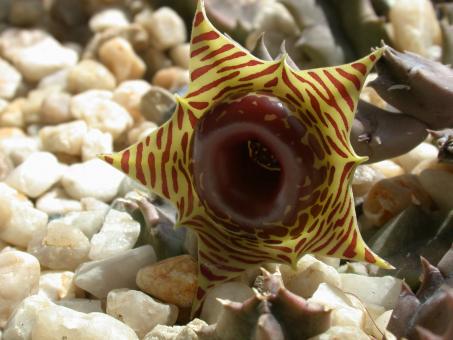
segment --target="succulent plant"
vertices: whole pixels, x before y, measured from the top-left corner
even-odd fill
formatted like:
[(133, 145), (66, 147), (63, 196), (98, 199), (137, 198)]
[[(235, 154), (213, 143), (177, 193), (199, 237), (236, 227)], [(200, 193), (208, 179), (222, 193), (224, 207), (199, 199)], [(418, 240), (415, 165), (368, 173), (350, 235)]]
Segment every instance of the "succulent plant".
[(302, 71), (291, 68), (284, 54), (278, 61), (260, 60), (218, 31), (209, 21), (200, 0), (192, 28), (190, 71), (191, 82), (186, 96), (177, 98), (177, 106), (172, 117), (145, 139), (118, 153), (99, 157), (148, 187), (158, 195), (171, 201), (178, 211), (176, 226), (185, 226), (194, 230), (198, 235), (199, 286), (192, 313), (198, 311), (208, 289), (238, 276), (250, 266), (268, 262), (279, 262), (295, 265), (302, 254), (307, 252), (323, 254), (353, 260), (367, 261), (386, 268), (391, 266), (371, 252), (363, 241), (357, 226), (349, 181), (357, 164), (366, 160), (354, 154), (348, 139), (360, 91), (366, 76), (382, 53), (382, 48), (353, 63), (336, 67)]
[(176, 212), (172, 206), (165, 202), (160, 200), (160, 204), (152, 203), (148, 200), (143, 198), (136, 201), (136, 202), (143, 219), (143, 222), (139, 242), (143, 244), (148, 244), (152, 245), (156, 253), (157, 259), (162, 260), (171, 257), (180, 255), (184, 253), (184, 245), (186, 232), (185, 228), (174, 229), (176, 214)]
[(403, 53), (397, 51), (387, 46), (384, 53), (384, 56), (376, 66), (379, 77), (370, 84), (386, 102), (405, 114), (409, 115), (423, 123), (430, 129), (435, 130), (439, 130), (453, 126), (453, 114), (449, 108), (453, 106), (453, 86), (451, 80), (453, 76), (453, 69), (438, 62), (432, 61), (409, 52)]
[(366, 239), (374, 251), (380, 254), (398, 269), (392, 274), (400, 278), (404, 278), (407, 284), (416, 289), (419, 284), (419, 277), (421, 273), (419, 265), (419, 259), (421, 255), (426, 258), (431, 262), (435, 263), (439, 261), (445, 252), (450, 248), (453, 237), (453, 212), (432, 211), (428, 211), (416, 206), (410, 206), (396, 217), (375, 232), (373, 236)]
[(116, 209), (126, 211), (141, 225), (141, 231), (135, 247), (147, 244), (152, 245), (155, 251), (157, 259), (161, 260), (185, 253), (185, 244), (186, 228), (174, 228), (176, 217), (176, 210), (169, 203), (158, 198), (152, 202), (146, 194), (142, 192), (135, 191), (133, 195), (128, 194), (125, 198), (121, 198), (114, 201), (112, 205)]
[[(356, 58), (367, 54), (371, 48), (379, 45), (380, 41), (390, 42), (385, 25), (385, 18), (379, 17), (376, 13), (374, 5), (371, 0), (321, 1), (305, 0), (301, 1), (291, 0), (278, 0), (286, 7), (287, 11), (269, 11), (269, 19), (255, 20), (254, 30), (247, 39), (247, 47), (251, 47), (258, 34), (266, 30), (265, 42), (274, 58), (283, 39), (287, 42), (288, 52), (299, 67), (304, 68), (320, 67), (340, 64), (352, 61)], [(295, 29), (291, 30), (287, 29), (292, 20)]]
[(438, 263), (437, 267), (430, 264), (427, 260), (422, 258), (422, 264), (423, 272), (421, 285), (416, 294), (411, 291), (409, 287), (405, 287), (400, 295), (399, 300), (393, 312), (388, 328), (397, 338), (404, 337), (410, 340), (435, 339), (452, 339), (453, 335), (453, 299), (453, 245)]
[[(427, 126), (422, 122), (407, 114), (391, 112), (378, 107), (362, 100), (359, 100), (356, 114), (352, 126), (350, 138), (354, 150), (360, 155), (369, 157), (367, 162), (371, 163), (398, 156), (407, 152), (423, 141), (427, 135)], [(271, 54), (268, 50), (263, 37), (260, 37), (252, 53), (261, 59), (266, 60), (273, 60)], [(298, 69), (296, 63), (288, 56), (288, 62), (293, 68)], [(280, 55), (285, 54), (286, 44), (282, 44)]]
[(216, 324), (206, 326), (197, 333), (201, 340), (213, 340), (220, 339), (224, 340), (247, 339), (256, 340), (273, 339), (277, 340), (306, 339), (324, 332), (330, 327), (330, 310), (323, 306), (315, 303), (309, 303), (301, 297), (292, 293), (285, 288), (279, 275), (264, 272), (264, 281), (260, 292), (255, 291), (255, 295), (242, 303), (222, 300), (223, 310)]
[(453, 64), (453, 4), (449, 3), (441, 3), (436, 5), (440, 18), (440, 22), (442, 33), (442, 61), (444, 64), (451, 65)]
[(435, 131), (431, 130), (429, 131), (434, 139), (439, 149), (438, 158), (439, 162), (452, 163), (453, 161), (453, 129), (443, 129), (445, 130)]

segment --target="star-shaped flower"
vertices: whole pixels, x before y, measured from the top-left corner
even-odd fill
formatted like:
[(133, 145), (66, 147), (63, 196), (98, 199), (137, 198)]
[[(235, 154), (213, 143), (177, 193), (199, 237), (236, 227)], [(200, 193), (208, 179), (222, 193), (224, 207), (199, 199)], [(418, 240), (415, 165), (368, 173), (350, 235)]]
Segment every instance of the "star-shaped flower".
[(177, 225), (192, 228), (198, 236), (199, 286), (193, 308), (193, 313), (199, 309), (207, 290), (218, 284), (238, 276), (249, 267), (267, 262), (281, 262), (294, 266), (303, 253), (322, 254), (351, 260), (366, 261), (385, 268), (392, 267), (366, 247), (358, 229), (350, 183), (355, 167), (366, 159), (355, 154), (348, 139), (360, 91), (367, 75), (382, 53), (380, 49), (353, 63), (340, 66), (301, 71), (292, 69), (283, 55), (278, 61), (264, 61), (254, 57), (249, 52), (214, 28), (206, 16), (202, 0), (200, 0), (193, 23), (190, 54), (190, 72), (191, 82), (185, 97), (177, 97), (177, 106), (171, 119), (143, 140), (121, 152), (100, 157), (148, 187), (155, 193), (169, 200), (176, 206), (178, 213)]

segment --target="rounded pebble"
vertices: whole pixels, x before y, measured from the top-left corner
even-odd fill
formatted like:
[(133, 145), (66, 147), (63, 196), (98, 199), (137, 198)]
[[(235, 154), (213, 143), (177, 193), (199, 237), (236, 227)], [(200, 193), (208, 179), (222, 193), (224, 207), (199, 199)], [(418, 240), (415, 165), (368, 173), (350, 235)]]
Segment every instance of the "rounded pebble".
[(392, 160), (399, 165), (404, 169), (406, 173), (410, 173), (412, 169), (416, 166), (422, 161), (424, 161), (428, 159), (432, 160), (437, 159), (438, 149), (433, 145), (425, 142), (420, 144), (416, 147), (407, 153), (403, 155), (397, 157)]
[(0, 327), (4, 327), (8, 319), (15, 308), (23, 299), (38, 292), (40, 271), (40, 265), (37, 259), (31, 255), (21, 251), (12, 250), (0, 253), (0, 285), (1, 289), (0, 304)]
[(137, 274), (137, 284), (141, 290), (149, 294), (166, 303), (170, 303), (182, 308), (187, 308), (191, 306), (197, 287), (197, 263), (190, 255), (181, 255), (175, 257), (169, 258), (152, 265), (142, 268)]
[(0, 98), (9, 99), (13, 98), (22, 81), (22, 77), (20, 73), (10, 64), (6, 61), (0, 57)]
[(113, 139), (111, 134), (106, 132), (105, 133), (97, 129), (88, 129), (88, 133), (84, 137), (82, 144), (81, 155), (84, 162), (89, 160), (94, 159), (100, 154), (105, 154), (112, 153), (113, 149)]
[(142, 98), (141, 103), (141, 112), (144, 117), (148, 120), (160, 125), (165, 122), (168, 117), (170, 112), (174, 109), (176, 105), (176, 101), (172, 93), (165, 89), (157, 86), (153, 86)]
[(60, 124), (56, 126), (46, 126), (40, 130), (39, 135), (43, 148), (48, 151), (64, 153), (70, 155), (80, 155), (83, 141), (88, 129), (87, 125), (84, 120), (72, 121), (74, 122)]
[(111, 100), (112, 95), (110, 92), (98, 90), (89, 90), (73, 97), (71, 101), (71, 111), (76, 118), (84, 120), (90, 128), (95, 128), (101, 131), (110, 133), (115, 140), (117, 138), (123, 133), (134, 123), (132, 118), (125, 108)]
[(115, 37), (104, 43), (99, 49), (99, 57), (102, 63), (110, 69), (110, 70), (115, 76), (118, 82), (120, 82), (131, 79), (138, 79), (143, 77), (146, 68), (144, 63), (138, 55), (136, 54), (128, 40), (121, 37)]
[(135, 244), (140, 233), (140, 224), (131, 217), (128, 213), (119, 211), (112, 208), (105, 217), (104, 223), (100, 231), (91, 238), (91, 246), (89, 254), (89, 258), (93, 260), (98, 260), (114, 256), (132, 248)]
[(40, 121), (45, 124), (55, 124), (66, 123), (74, 118), (70, 110), (70, 101), (71, 97), (69, 94), (60, 92), (55, 92), (50, 94), (43, 100), (40, 112)]
[(56, 301), (64, 299), (72, 299), (76, 298), (77, 288), (74, 284), (73, 280), (74, 276), (74, 273), (70, 271), (45, 271), (47, 272), (42, 272), (39, 281), (39, 289), (38, 294), (46, 297), (53, 301)]
[(297, 267), (295, 271), (287, 266), (281, 266), (281, 271), (284, 284), (287, 289), (296, 294), (304, 298), (308, 298), (311, 297), (321, 283), (327, 283), (335, 287), (341, 288), (341, 283), (340, 276), (336, 269), (322, 262), (310, 255), (305, 255), (297, 262)]
[(3, 183), (0, 183), (0, 239), (13, 245), (25, 248), (33, 236), (45, 229), (48, 221), (48, 215), (45, 213), (34, 208), (32, 203), (24, 196), (20, 194), (14, 189)]
[(53, 303), (45, 296), (35, 294), (27, 297), (17, 306), (4, 329), (3, 339), (20, 340), (27, 340), (31, 339), (31, 332), (35, 322), (38, 312), (53, 305)]
[(119, 288), (137, 289), (136, 278), (137, 272), (141, 268), (156, 262), (156, 256), (153, 248), (149, 245), (145, 245), (137, 248), (126, 251), (116, 256), (101, 260), (95, 261), (85, 262), (76, 270), (74, 279), (77, 286), (88, 292), (98, 298), (105, 298), (111, 290)]
[[(62, 180), (63, 189), (72, 197), (79, 200), (85, 197), (93, 197), (105, 202), (109, 202), (117, 195), (120, 184), (125, 175), (108, 164), (98, 159), (93, 159), (86, 162), (71, 165), (64, 174)], [(90, 177), (86, 175), (90, 173)]]
[(106, 306), (106, 313), (123, 322), (134, 330), (139, 337), (141, 339), (157, 325), (172, 325), (176, 322), (178, 315), (178, 308), (173, 305), (164, 304), (155, 300), (142, 292), (135, 290), (120, 289), (110, 291), (107, 297)]
[(163, 68), (156, 72), (152, 79), (152, 85), (159, 86), (171, 91), (174, 91), (180, 88), (189, 84), (190, 80), (189, 74), (188, 70), (175, 66), (171, 66), (173, 67)]
[(67, 81), (67, 89), (72, 93), (80, 93), (88, 90), (95, 89), (113, 90), (115, 88), (116, 82), (115, 78), (105, 66), (95, 60), (83, 60), (69, 70)]
[(15, 54), (13, 60), (16, 67), (27, 80), (33, 82), (39, 81), (42, 78), (58, 70), (75, 65), (78, 59), (77, 53), (71, 49), (61, 46), (60, 43), (51, 37), (47, 37), (30, 46), (19, 49)]
[(123, 28), (129, 26), (129, 21), (126, 16), (124, 12), (119, 9), (113, 8), (108, 8), (97, 13), (90, 18), (89, 25), (90, 29), (94, 32), (99, 32), (111, 28)]
[(373, 225), (380, 226), (398, 214), (411, 204), (413, 204), (427, 208), (431, 208), (432, 200), (420, 183), (419, 179), (413, 175), (405, 175), (384, 179), (376, 183), (371, 189), (365, 199), (363, 205), (363, 212), (368, 221)]
[(168, 7), (161, 7), (154, 12), (145, 27), (146, 28), (153, 46), (160, 50), (164, 50), (185, 42), (187, 34), (184, 22), (178, 14), (172, 9)]
[(180, 67), (184, 69), (188, 69), (189, 67), (190, 53), (190, 44), (188, 43), (184, 43), (186, 44), (181, 44), (176, 46), (171, 49), (169, 53), (171, 58), (175, 65)]
[(58, 187), (49, 191), (37, 199), (36, 204), (37, 209), (46, 213), (51, 216), (54, 215), (62, 215), (72, 211), (78, 211), (82, 210), (82, 206), (80, 201), (72, 199), (68, 196), (62, 188)]
[(61, 306), (52, 306), (38, 312), (35, 323), (32, 330), (32, 339), (61, 340), (61, 339), (70, 340), (98, 340), (102, 339), (117, 340), (138, 340), (138, 337), (132, 329), (123, 323), (110, 316), (103, 313), (92, 313), (86, 314)]
[(87, 261), (90, 248), (90, 243), (87, 237), (78, 229), (71, 226), (57, 226), (50, 224), (45, 231), (34, 235), (27, 248), (27, 251), (37, 257), (42, 265), (55, 270), (73, 270), (79, 265)]
[(423, 188), (433, 199), (438, 207), (442, 209), (447, 211), (453, 209), (452, 191), (453, 189), (453, 167), (451, 167), (449, 171), (442, 169), (429, 168), (422, 171), (419, 176), (419, 180)]
[(150, 90), (151, 86), (149, 83), (143, 80), (132, 80), (123, 82), (117, 87), (113, 93), (113, 100), (119, 104), (126, 108), (135, 121), (139, 121), (143, 119), (142, 117), (140, 104), (143, 96)]
[(30, 197), (35, 198), (41, 195), (62, 178), (64, 167), (59, 163), (53, 154), (46, 152), (38, 152), (32, 154), (21, 164), (12, 171), (8, 176), (5, 181), (7, 184)]

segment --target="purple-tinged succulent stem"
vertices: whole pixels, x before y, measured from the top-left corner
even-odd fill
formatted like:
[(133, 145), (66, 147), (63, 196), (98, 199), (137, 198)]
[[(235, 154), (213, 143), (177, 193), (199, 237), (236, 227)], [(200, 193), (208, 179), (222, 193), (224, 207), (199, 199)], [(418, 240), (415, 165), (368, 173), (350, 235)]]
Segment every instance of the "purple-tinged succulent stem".
[(351, 133), (351, 142), (354, 149), (359, 155), (369, 157), (368, 163), (371, 163), (395, 157), (409, 151), (423, 141), (428, 134), (426, 130), (427, 126), (423, 123), (406, 114), (397, 113), (384, 110), (364, 101), (359, 101), (358, 110), (355, 117)]
[(383, 58), (376, 65), (379, 77), (370, 84), (379, 94), (384, 100), (402, 112), (426, 124), (430, 129), (439, 130), (453, 126), (453, 113), (451, 109), (453, 105), (453, 70), (450, 68), (440, 63), (426, 59), (410, 52), (402, 53), (397, 51), (392, 48), (387, 46), (385, 49)]

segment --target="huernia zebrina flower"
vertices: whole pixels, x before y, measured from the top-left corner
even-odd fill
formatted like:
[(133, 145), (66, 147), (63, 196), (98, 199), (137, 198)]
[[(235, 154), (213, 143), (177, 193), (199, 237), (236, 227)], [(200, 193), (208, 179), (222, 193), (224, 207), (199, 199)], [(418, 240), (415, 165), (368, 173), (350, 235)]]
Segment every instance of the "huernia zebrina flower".
[(214, 28), (206, 16), (202, 0), (200, 0), (193, 23), (190, 54), (190, 85), (185, 97), (177, 97), (177, 106), (171, 119), (143, 140), (118, 153), (100, 157), (148, 187), (153, 192), (171, 201), (178, 210), (177, 226), (191, 227), (198, 235), (198, 290), (193, 306), (194, 314), (199, 308), (207, 290), (218, 284), (238, 276), (247, 268), (267, 262), (279, 262), (295, 265), (302, 254), (311, 253), (367, 262), (386, 268), (391, 266), (374, 254), (365, 244), (358, 230), (350, 184), (355, 167), (366, 159), (356, 155), (349, 142), (349, 134), (360, 91), (367, 75), (382, 53), (380, 49), (353, 63), (340, 66), (302, 71), (291, 69), (284, 54), (278, 61), (264, 61), (254, 57), (246, 50)]

